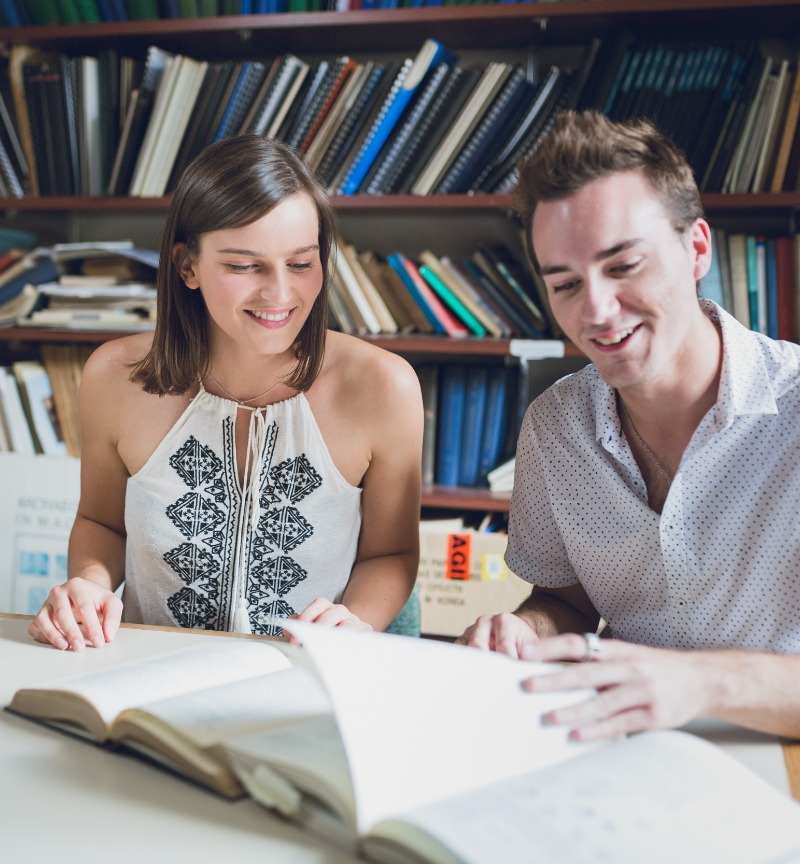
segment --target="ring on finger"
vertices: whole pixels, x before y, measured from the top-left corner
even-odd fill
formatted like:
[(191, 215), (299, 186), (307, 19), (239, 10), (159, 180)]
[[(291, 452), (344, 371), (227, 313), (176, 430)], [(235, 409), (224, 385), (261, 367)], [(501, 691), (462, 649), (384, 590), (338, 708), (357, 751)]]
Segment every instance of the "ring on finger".
[(586, 644), (586, 649), (582, 658), (580, 658), (582, 662), (593, 661), (599, 660), (602, 648), (602, 643), (600, 638), (595, 632), (588, 632), (583, 634)]

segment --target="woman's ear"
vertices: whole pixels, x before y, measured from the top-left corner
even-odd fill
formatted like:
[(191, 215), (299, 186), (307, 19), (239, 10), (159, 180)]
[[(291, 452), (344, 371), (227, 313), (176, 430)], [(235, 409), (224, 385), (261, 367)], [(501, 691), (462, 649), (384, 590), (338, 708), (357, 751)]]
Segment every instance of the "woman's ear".
[(173, 264), (187, 287), (191, 289), (196, 289), (200, 287), (198, 278), (195, 273), (192, 259), (187, 246), (185, 243), (174, 243), (172, 250), (172, 256)]

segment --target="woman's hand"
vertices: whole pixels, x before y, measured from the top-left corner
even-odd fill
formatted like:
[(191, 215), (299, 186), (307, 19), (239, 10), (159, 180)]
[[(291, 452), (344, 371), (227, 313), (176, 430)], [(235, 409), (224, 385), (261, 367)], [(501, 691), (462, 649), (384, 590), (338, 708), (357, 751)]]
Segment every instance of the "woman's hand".
[(119, 627), (122, 613), (122, 602), (113, 592), (81, 577), (75, 577), (52, 589), (42, 607), (30, 625), (28, 631), (31, 636), (39, 642), (48, 643), (62, 650), (81, 651), (88, 643), (97, 648), (112, 640)]
[[(372, 631), (372, 627), (352, 613), (344, 604), (335, 604), (325, 598), (318, 597), (301, 613), (291, 616), (293, 620), (297, 620), (312, 623), (317, 623), (333, 627), (339, 626), (351, 629), (366, 631)], [(298, 639), (286, 632), (291, 644), (300, 644)]]

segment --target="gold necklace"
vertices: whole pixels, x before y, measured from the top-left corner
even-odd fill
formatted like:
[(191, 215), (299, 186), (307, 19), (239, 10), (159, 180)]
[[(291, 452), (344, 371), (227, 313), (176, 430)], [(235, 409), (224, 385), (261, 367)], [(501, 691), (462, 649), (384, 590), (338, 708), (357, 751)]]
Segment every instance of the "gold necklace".
[(240, 405), (246, 405), (255, 401), (267, 395), (279, 385), (284, 382), (285, 378), (282, 378), (277, 381), (270, 387), (262, 393), (254, 397), (247, 399), (238, 399), (227, 391), (213, 375), (210, 371), (206, 374), (228, 398)]
[(621, 396), (617, 393), (618, 398), (624, 414), (629, 424), (635, 435), (653, 464), (666, 481), (668, 486), (671, 485), (672, 477), (650, 448), (637, 429)]

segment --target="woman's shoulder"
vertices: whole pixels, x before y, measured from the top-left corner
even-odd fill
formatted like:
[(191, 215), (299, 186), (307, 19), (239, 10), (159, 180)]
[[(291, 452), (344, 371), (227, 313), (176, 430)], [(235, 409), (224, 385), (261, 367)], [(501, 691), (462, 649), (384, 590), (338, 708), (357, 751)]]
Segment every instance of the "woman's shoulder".
[(393, 394), (408, 390), (419, 392), (418, 378), (412, 366), (401, 356), (357, 337), (332, 331), (327, 336), (325, 362), (323, 368), (326, 374), (345, 385)]
[(153, 337), (151, 332), (134, 334), (110, 340), (100, 345), (91, 355), (87, 361), (82, 378), (95, 383), (117, 384), (130, 381), (131, 367), (145, 356), (151, 345)]

